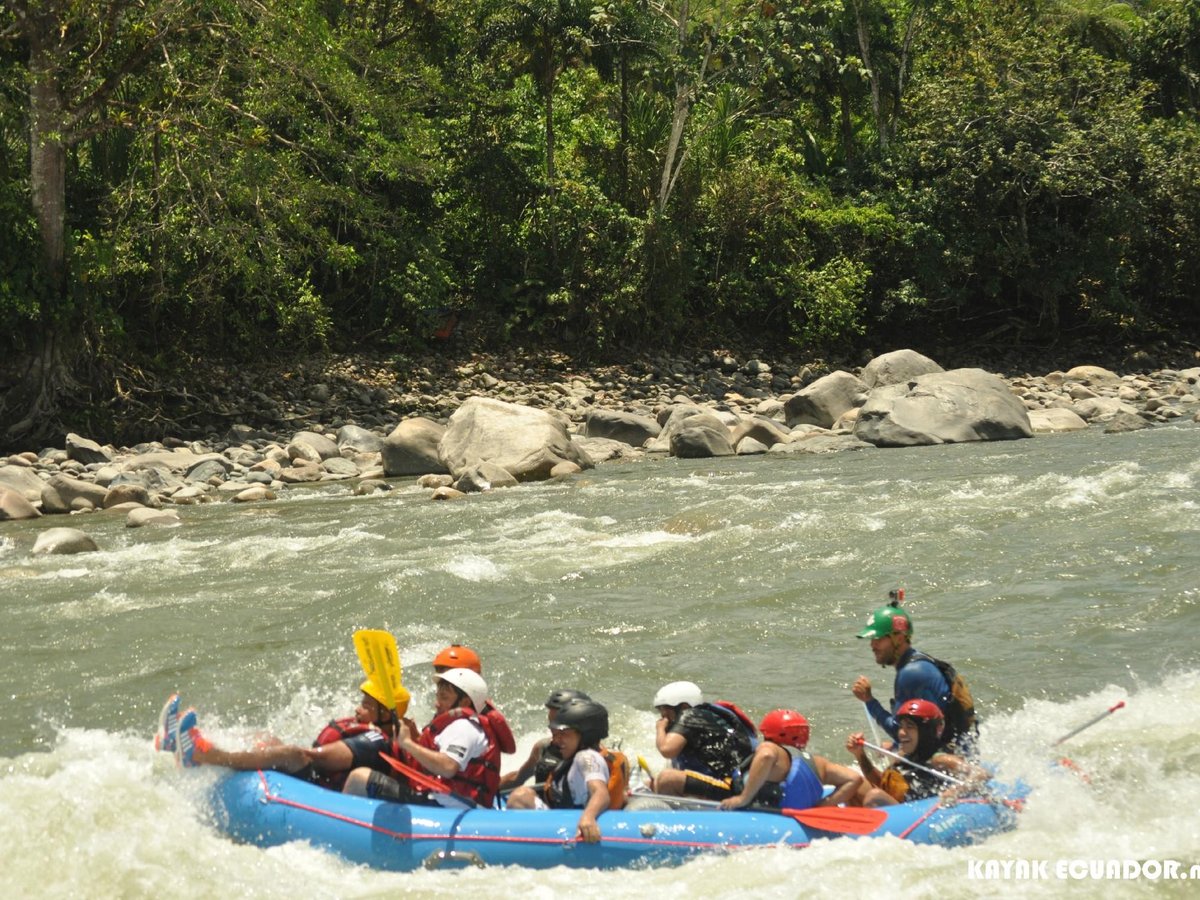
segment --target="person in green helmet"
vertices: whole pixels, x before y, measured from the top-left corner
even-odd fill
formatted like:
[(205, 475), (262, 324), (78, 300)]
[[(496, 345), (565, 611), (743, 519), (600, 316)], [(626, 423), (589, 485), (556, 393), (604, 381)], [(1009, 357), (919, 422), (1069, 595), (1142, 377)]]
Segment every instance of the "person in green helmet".
[(945, 731), (941, 740), (946, 746), (963, 753), (971, 753), (977, 731), (973, 700), (966, 684), (951, 665), (919, 651), (912, 646), (913, 623), (910, 614), (901, 607), (903, 590), (893, 591), (889, 605), (875, 609), (869, 616), (866, 626), (856, 637), (869, 640), (876, 663), (883, 667), (894, 667), (896, 671), (890, 709), (886, 708), (874, 697), (871, 682), (866, 676), (859, 676), (851, 687), (854, 696), (866, 705), (869, 714), (894, 741), (900, 736), (895, 711), (906, 701), (927, 700), (937, 705), (945, 717)]

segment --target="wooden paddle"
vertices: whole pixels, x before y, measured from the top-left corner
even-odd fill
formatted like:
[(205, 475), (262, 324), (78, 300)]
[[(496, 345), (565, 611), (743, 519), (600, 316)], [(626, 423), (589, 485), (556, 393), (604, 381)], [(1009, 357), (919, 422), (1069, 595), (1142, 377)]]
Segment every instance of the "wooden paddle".
[[(777, 814), (787, 816), (808, 827), (826, 832), (862, 835), (873, 833), (887, 820), (887, 814), (883, 809), (852, 807), (815, 807), (807, 809), (776, 808), (758, 805), (743, 808), (748, 811)], [(631, 798), (644, 797), (667, 802), (679, 808), (710, 809), (720, 809), (720, 802), (701, 799), (649, 793), (630, 794)], [(735, 813), (740, 810), (728, 810)]]

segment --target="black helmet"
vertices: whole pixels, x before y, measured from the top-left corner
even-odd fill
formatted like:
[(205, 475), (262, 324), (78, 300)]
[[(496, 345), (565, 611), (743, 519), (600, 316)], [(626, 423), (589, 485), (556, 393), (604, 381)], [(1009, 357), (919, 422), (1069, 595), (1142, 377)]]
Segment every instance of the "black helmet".
[(581, 745), (585, 747), (594, 747), (609, 734), (608, 712), (604, 706), (590, 699), (577, 699), (569, 702), (560, 709), (552, 727), (556, 730), (569, 727), (579, 731), (581, 736)]
[(581, 691), (570, 689), (559, 689), (552, 692), (544, 704), (546, 708), (559, 711), (563, 709), (565, 705), (574, 700), (590, 700), (591, 698), (585, 693)]

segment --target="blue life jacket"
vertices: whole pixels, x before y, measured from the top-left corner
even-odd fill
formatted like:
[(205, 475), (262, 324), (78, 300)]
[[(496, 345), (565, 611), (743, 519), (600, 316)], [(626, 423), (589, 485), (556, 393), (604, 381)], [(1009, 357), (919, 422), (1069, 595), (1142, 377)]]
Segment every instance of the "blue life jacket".
[(765, 785), (759, 792), (756, 800), (765, 805), (791, 809), (807, 809), (818, 805), (824, 794), (824, 787), (818, 775), (810, 753), (785, 747), (792, 758), (790, 770), (782, 782)]

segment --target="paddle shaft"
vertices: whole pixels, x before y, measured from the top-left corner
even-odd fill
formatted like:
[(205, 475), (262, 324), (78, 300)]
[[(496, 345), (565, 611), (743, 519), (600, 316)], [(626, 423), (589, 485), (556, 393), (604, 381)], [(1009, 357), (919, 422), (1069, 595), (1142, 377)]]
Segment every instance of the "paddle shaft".
[(448, 794), (469, 808), (475, 808), (479, 805), (473, 800), (454, 791), (445, 783), (387, 754), (379, 754), (393, 769), (409, 778), (412, 782), (419, 786), (438, 793)]
[(922, 765), (884, 748), (864, 741), (863, 746), (870, 749), (902, 762), (914, 768), (942, 779), (952, 784), (962, 786), (968, 783), (944, 772)]
[(1051, 746), (1056, 747), (1071, 738), (1101, 721), (1125, 706), (1124, 700), (1119, 702), (1093, 718), (1069, 732), (1055, 741)]

